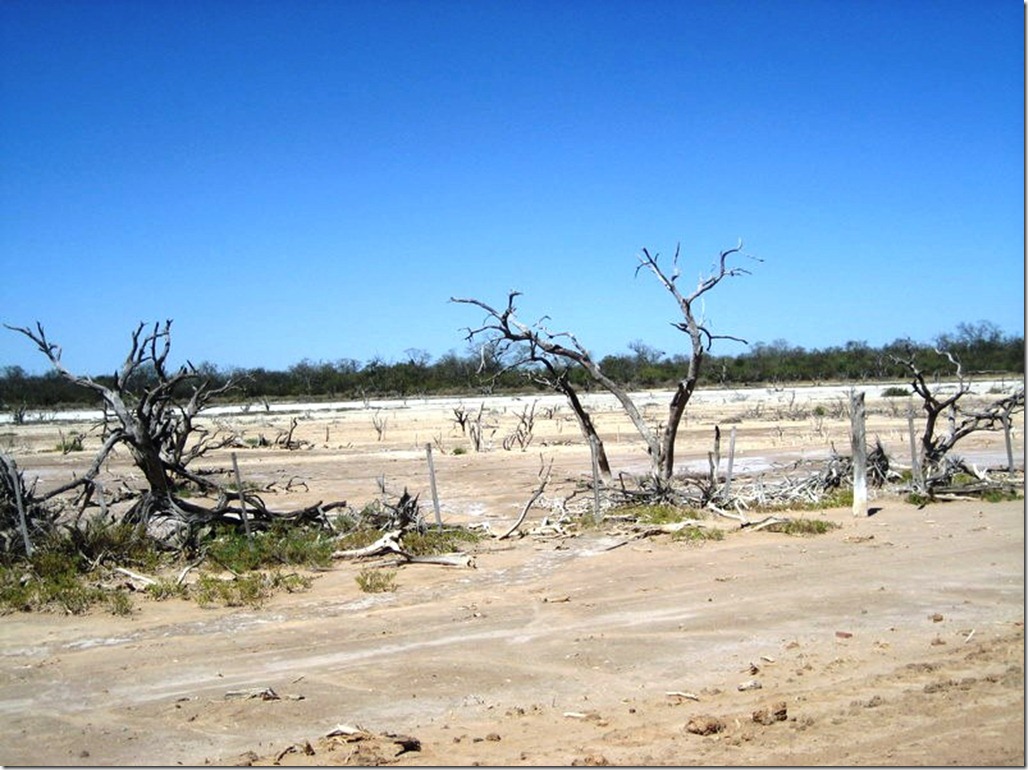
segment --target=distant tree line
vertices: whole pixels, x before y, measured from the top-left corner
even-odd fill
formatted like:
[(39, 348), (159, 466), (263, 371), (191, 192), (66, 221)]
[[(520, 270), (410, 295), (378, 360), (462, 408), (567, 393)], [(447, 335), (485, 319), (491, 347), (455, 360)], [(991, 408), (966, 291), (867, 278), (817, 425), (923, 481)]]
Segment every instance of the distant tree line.
[[(352, 359), (316, 363), (306, 358), (282, 372), (263, 368), (223, 369), (207, 362), (196, 367), (215, 389), (232, 379), (237, 387), (224, 398), (234, 400), (342, 399), (349, 400), (532, 391), (544, 389), (522, 370), (508, 369), (505, 360), (487, 347), (461, 354), (451, 351), (434, 361), (423, 351), (409, 349), (404, 360), (390, 364), (377, 358), (363, 364)], [(704, 382), (706, 386), (750, 386), (787, 383), (855, 382), (907, 379), (909, 374), (892, 356), (904, 357), (909, 352), (946, 350), (959, 360), (966, 374), (1024, 374), (1025, 350), (1023, 336), (1005, 335), (991, 322), (960, 323), (954, 333), (940, 335), (929, 344), (900, 339), (878, 348), (856, 341), (828, 348), (808, 350), (782, 340), (755, 343), (738, 355), (709, 355)], [(50, 409), (67, 406), (99, 406), (95, 393), (52, 372), (34, 376), (18, 366), (0, 367), (0, 410)], [(667, 355), (639, 341), (630, 344), (628, 353), (604, 356), (599, 364), (608, 377), (633, 389), (672, 387), (689, 361), (687, 355)], [(593, 387), (585, 371), (570, 371), (571, 381), (585, 392)], [(939, 360), (939, 376), (952, 377), (953, 368), (945, 358)], [(101, 385), (113, 385), (113, 375), (92, 377)], [(141, 370), (136, 376), (144, 378), (153, 374)]]

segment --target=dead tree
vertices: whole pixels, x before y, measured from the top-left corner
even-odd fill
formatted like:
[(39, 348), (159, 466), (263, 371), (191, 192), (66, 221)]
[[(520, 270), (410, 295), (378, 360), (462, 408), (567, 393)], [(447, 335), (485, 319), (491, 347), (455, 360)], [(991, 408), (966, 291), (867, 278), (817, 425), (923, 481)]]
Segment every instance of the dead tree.
[[(498, 376), (509, 369), (524, 369), (538, 382), (552, 388), (566, 397), (579, 423), (580, 428), (589, 445), (595, 447), (600, 470), (606, 477), (610, 477), (610, 468), (602, 442), (589, 415), (570, 380), (568, 367), (561, 362), (574, 362), (586, 368), (594, 378), (604, 376), (585, 348), (569, 333), (552, 333), (540, 323), (528, 327), (517, 319), (514, 299), (521, 294), (513, 290), (509, 295), (506, 309), (501, 312), (479, 300), (466, 298), (451, 298), (452, 302), (475, 305), (486, 311), (489, 320), (481, 327), (467, 330), (467, 339), (471, 342), (481, 335), (488, 336), (482, 347), (491, 346), (499, 359), (507, 350), (514, 349), (515, 357), (511, 363), (494, 376)], [(608, 379), (607, 389), (620, 387)], [(568, 338), (570, 347), (559, 342), (559, 338)]]
[[(903, 366), (912, 378), (912, 389), (921, 398), (926, 420), (921, 438), (919, 463), (924, 491), (931, 493), (932, 488), (949, 483), (954, 465), (948, 455), (959, 441), (976, 431), (1004, 429), (1013, 415), (1025, 409), (1025, 390), (1023, 386), (1017, 391), (979, 409), (967, 409), (959, 402), (971, 392), (971, 382), (958, 359), (948, 351), (935, 348), (935, 353), (946, 360), (953, 370), (957, 380), (956, 388), (952, 394), (944, 397), (928, 383), (928, 375), (909, 346), (905, 357), (890, 356), (894, 362)], [(948, 430), (940, 432), (940, 419), (948, 422)]]
[[(513, 290), (509, 295), (506, 309), (500, 311), (477, 299), (451, 298), (453, 302), (476, 305), (488, 313), (484, 326), (468, 330), (467, 338), (471, 340), (485, 334), (491, 341), (517, 346), (527, 352), (522, 354), (520, 362), (539, 364), (552, 375), (560, 360), (582, 367), (593, 381), (609, 392), (617, 399), (645, 443), (650, 456), (654, 475), (665, 480), (673, 478), (675, 462), (675, 443), (679, 426), (687, 405), (698, 383), (704, 359), (714, 339), (731, 339), (745, 343), (740, 338), (712, 334), (705, 320), (696, 314), (694, 304), (724, 279), (750, 273), (743, 268), (728, 266), (728, 259), (741, 251), (741, 242), (738, 247), (721, 252), (716, 266), (710, 275), (701, 278), (692, 293), (684, 294), (678, 288), (680, 247), (676, 248), (670, 277), (659, 266), (656, 254), (643, 250), (635, 273), (644, 268), (650, 271), (675, 299), (685, 320), (674, 325), (690, 337), (691, 355), (686, 373), (678, 382), (669, 407), (668, 420), (655, 428), (650, 426), (624, 386), (608, 377), (579, 340), (571, 332), (551, 332), (540, 321), (530, 327), (516, 319), (515, 298), (521, 294)], [(583, 419), (585, 412), (572, 396), (574, 389), (566, 378), (554, 381), (554, 387), (567, 396), (588, 439), (591, 422)], [(602, 448), (602, 443), (593, 430), (592, 435)]]
[(683, 294), (676, 284), (681, 274), (678, 265), (680, 246), (676, 247), (670, 276), (666, 275), (657, 263), (657, 254), (652, 255), (644, 248), (635, 272), (647, 268), (674, 298), (685, 320), (673, 325), (688, 335), (692, 347), (686, 374), (678, 382), (669, 407), (668, 419), (663, 429), (646, 442), (659, 475), (666, 479), (671, 478), (674, 468), (677, 432), (686, 407), (699, 381), (702, 368), (706, 355), (715, 339), (728, 339), (745, 343), (742, 339), (726, 335), (713, 335), (704, 319), (697, 316), (694, 306), (697, 301), (726, 278), (749, 274), (745, 268), (728, 266), (728, 259), (742, 251), (741, 241), (738, 247), (720, 252), (716, 268), (709, 276), (701, 276), (696, 287), (690, 294)]
[[(48, 493), (47, 499), (80, 486), (86, 489), (83, 506), (87, 503), (102, 464), (115, 447), (126, 445), (147, 486), (123, 516), (124, 522), (144, 524), (159, 539), (177, 547), (185, 544), (198, 526), (218, 522), (239, 523), (245, 509), (258, 527), (275, 519), (320, 520), (326, 511), (346, 503), (320, 504), (292, 513), (270, 512), (259, 497), (241, 490), (231, 491), (189, 468), (189, 464), (212, 450), (228, 445), (235, 437), (216, 436), (198, 425), (196, 420), (212, 399), (233, 387), (231, 380), (216, 388), (189, 363), (176, 369), (170, 368), (171, 320), (148, 329), (141, 323), (132, 334), (130, 352), (109, 386), (90, 377), (74, 374), (63, 365), (61, 347), (49, 341), (41, 324), (37, 322), (35, 330), (25, 327), (6, 327), (29, 338), (48, 359), (60, 376), (90, 390), (100, 398), (104, 409), (104, 442), (86, 473)], [(218, 495), (218, 503), (212, 507), (201, 506), (177, 495), (177, 487), (191, 482), (204, 492)]]
[(0, 451), (0, 554), (13, 553), (31, 555), (34, 541), (40, 537), (44, 537), (52, 531), (59, 514), (59, 510), (44, 504), (26, 484), (22, 473), (18, 468), (13, 458)]

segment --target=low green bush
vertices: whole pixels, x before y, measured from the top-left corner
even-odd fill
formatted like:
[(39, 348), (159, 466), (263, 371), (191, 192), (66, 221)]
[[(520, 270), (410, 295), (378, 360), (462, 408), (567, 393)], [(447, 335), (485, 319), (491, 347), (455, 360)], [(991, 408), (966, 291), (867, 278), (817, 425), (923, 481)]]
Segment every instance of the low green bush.
[(838, 523), (823, 519), (792, 519), (785, 522), (777, 523), (764, 527), (767, 531), (799, 536), (820, 535), (839, 528)]
[(402, 539), (404, 550), (415, 556), (437, 555), (461, 550), (470, 544), (474, 544), (480, 540), (480, 534), (462, 527), (448, 527), (441, 529), (433, 528), (427, 529), (424, 533), (412, 532), (405, 533)]
[(710, 541), (720, 541), (724, 539), (725, 535), (723, 529), (702, 527), (688, 526), (672, 534), (672, 540), (677, 541), (684, 541), (692, 543), (700, 543)]
[(368, 568), (362, 570), (358, 574), (355, 579), (360, 589), (367, 593), (372, 593), (391, 592), (397, 589), (396, 581), (397, 569), (372, 569)]
[(633, 519), (641, 523), (656, 525), (675, 523), (687, 519), (704, 519), (704, 514), (693, 509), (680, 507), (663, 503), (648, 504), (621, 506), (614, 509), (613, 513)]
[(249, 540), (244, 531), (236, 528), (225, 528), (211, 538), (205, 547), (206, 556), (219, 565), (232, 572), (241, 573), (263, 568), (285, 566), (302, 566), (312, 568), (326, 568), (331, 562), (331, 555), (337, 546), (329, 534), (317, 528), (279, 523), (264, 531), (256, 531)]

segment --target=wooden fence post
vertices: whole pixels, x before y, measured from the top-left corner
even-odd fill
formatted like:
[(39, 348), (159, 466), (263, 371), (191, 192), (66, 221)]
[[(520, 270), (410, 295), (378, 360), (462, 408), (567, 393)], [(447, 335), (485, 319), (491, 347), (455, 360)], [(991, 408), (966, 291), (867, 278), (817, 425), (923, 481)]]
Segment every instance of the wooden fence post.
[(1005, 445), (1007, 457), (1007, 468), (1008, 472), (1014, 472), (1014, 467), (1011, 432), (1011, 420), (1009, 414), (1003, 414), (1003, 426), (1005, 441)]
[(589, 441), (591, 454), (594, 498), (594, 521), (598, 524), (602, 519), (600, 496), (600, 478), (598, 460), (598, 448), (595, 436), (589, 434)]
[(853, 458), (853, 517), (867, 516), (867, 457), (865, 433), (865, 392), (851, 392), (851, 421), (852, 425), (851, 442)]
[(440, 507), (438, 496), (432, 448), (431, 442), (426, 443), (427, 458), (430, 478), (430, 483), (436, 522), (439, 529), (443, 530)]
[(237, 460), (237, 456), (234, 451), (231, 456), (239, 497), (241, 517), (243, 522), (245, 534), (252, 551), (254, 546), (244, 498), (244, 492)]
[(726, 478), (723, 495), (726, 501), (730, 499), (730, 490), (732, 482), (735, 450), (736, 430), (736, 426), (733, 425), (730, 431), (730, 436), (729, 451)]
[(912, 468), (912, 477), (915, 489), (922, 492), (923, 486), (922, 470), (917, 448), (914, 421), (914, 412), (912, 403), (908, 405), (908, 426)]

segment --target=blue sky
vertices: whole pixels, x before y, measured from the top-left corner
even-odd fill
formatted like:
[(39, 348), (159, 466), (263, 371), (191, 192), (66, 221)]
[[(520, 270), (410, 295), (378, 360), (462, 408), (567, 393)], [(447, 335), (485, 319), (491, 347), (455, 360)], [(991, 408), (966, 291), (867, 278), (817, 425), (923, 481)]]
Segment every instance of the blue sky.
[[(447, 300), (464, 295), (502, 306), (509, 290), (520, 289), (523, 321), (548, 315), (550, 328), (572, 330), (597, 355), (623, 351), (636, 339), (671, 354), (687, 350), (671, 295), (634, 266), (643, 246), (669, 259), (680, 241), (683, 288), (691, 289), (723, 250), (743, 239), (752, 274), (728, 281), (707, 296), (704, 311), (715, 333), (819, 349), (857, 339), (876, 346), (904, 336), (925, 342), (963, 322), (990, 321), (1012, 335), (1024, 331), (1024, 8), (1011, 0), (857, 0), (504, 2), (311, 0), (4, 1), (0, 13), (0, 323), (22, 326), (41, 321), (73, 370), (104, 374), (121, 363), (136, 324), (173, 319), (173, 358), (282, 370), (302, 360), (404, 360), (407, 350), (466, 353), (462, 328), (479, 324), (481, 313)], [(43, 357), (21, 336), (0, 328), (0, 365), (45, 372)], [(715, 353), (742, 353), (744, 346), (725, 342)]]

